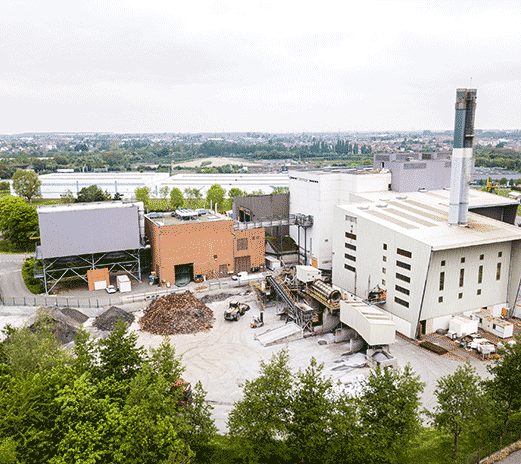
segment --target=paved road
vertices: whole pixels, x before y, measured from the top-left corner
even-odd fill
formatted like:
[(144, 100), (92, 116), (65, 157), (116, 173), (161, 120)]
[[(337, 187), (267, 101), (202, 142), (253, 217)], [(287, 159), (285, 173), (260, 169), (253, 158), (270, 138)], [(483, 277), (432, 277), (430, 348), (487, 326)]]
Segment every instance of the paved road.
[(21, 273), (21, 267), (25, 258), (32, 256), (29, 254), (0, 254), (0, 289), (3, 296), (7, 296), (32, 297), (33, 295), (27, 288), (24, 283)]

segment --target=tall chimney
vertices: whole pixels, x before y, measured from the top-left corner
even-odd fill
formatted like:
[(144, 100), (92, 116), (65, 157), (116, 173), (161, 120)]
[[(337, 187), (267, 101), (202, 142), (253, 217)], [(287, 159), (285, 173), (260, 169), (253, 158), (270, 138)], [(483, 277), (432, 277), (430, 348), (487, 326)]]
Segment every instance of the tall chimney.
[(468, 208), (469, 188), (472, 164), (474, 129), (474, 121), (476, 105), (476, 89), (457, 89), (455, 121), (454, 132), (454, 141), (452, 157), (450, 192), (449, 225), (466, 225)]

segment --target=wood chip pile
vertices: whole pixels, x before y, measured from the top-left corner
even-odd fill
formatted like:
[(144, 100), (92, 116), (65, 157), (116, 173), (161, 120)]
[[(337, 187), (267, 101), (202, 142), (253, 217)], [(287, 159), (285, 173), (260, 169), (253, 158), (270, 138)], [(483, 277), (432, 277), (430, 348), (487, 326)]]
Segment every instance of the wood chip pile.
[(189, 290), (182, 293), (166, 295), (151, 302), (145, 310), (143, 316), (139, 321), (142, 330), (157, 335), (165, 335), (192, 334), (197, 332), (210, 330), (212, 328), (213, 316), (213, 312), (203, 303), (193, 296)]

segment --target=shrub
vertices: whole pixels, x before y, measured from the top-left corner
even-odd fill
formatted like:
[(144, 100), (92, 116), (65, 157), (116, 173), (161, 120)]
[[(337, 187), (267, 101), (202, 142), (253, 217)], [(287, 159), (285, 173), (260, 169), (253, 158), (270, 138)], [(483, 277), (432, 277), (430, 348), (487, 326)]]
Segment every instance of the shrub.
[(30, 291), (34, 294), (39, 294), (43, 292), (43, 288), (41, 283), (38, 279), (34, 278), (33, 268), (34, 266), (34, 259), (31, 258), (24, 261), (22, 268), (22, 274), (25, 284), (29, 291)]

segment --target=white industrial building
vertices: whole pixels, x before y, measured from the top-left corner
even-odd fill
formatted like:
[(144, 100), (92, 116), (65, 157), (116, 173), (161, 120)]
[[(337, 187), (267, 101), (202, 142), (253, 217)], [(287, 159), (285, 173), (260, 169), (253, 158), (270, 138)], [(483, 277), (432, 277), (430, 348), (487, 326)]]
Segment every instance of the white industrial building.
[(319, 269), (328, 270), (332, 269), (332, 215), (334, 206), (338, 204), (350, 203), (353, 199), (353, 195), (364, 192), (387, 191), (391, 182), (391, 172), (360, 171), (343, 169), (331, 170), (315, 169), (307, 171), (294, 170), (289, 172), (290, 204), (290, 214), (305, 214), (313, 217), (313, 225), (307, 228), (291, 227), (290, 232), (291, 237), (299, 246), (305, 264), (311, 264)]
[(213, 184), (218, 184), (228, 191), (232, 188), (239, 188), (248, 194), (260, 190), (267, 194), (271, 193), (276, 187), (289, 187), (288, 173), (278, 174), (180, 174), (170, 176), (168, 173), (154, 172), (114, 172), (92, 173), (72, 172), (74, 173), (55, 173), (40, 175), (41, 186), (40, 191), (42, 198), (49, 199), (58, 199), (69, 190), (76, 196), (82, 188), (96, 185), (101, 189), (113, 195), (117, 193), (121, 194), (123, 199), (133, 199), (136, 188), (149, 187), (151, 197), (160, 197), (160, 189), (166, 186), (170, 189), (179, 188), (183, 193), (186, 188), (196, 188), (205, 197), (208, 190)]
[(446, 201), (418, 192), (404, 195), (388, 192), (385, 198), (375, 201), (336, 206), (333, 215), (333, 285), (365, 298), (376, 285), (387, 291), (386, 302), (380, 307), (390, 314), (399, 332), (413, 339), (419, 332), (430, 333), (440, 328), (447, 329), (452, 315), (472, 312), (487, 308), (497, 313), (497, 307), (513, 308), (517, 298), (521, 273), (521, 228), (473, 213), (468, 213), (468, 224), (464, 226), (448, 225), (448, 208)]

